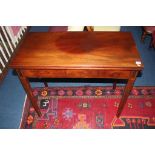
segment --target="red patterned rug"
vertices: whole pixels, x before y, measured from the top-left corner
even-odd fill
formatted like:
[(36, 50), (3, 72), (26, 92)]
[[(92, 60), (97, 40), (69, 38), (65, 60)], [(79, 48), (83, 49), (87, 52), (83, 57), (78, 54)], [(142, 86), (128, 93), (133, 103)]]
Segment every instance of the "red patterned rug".
[(41, 88), (36, 88), (32, 91), (38, 100), (38, 104), (40, 108), (43, 116), (39, 118), (35, 112), (28, 99), (26, 99), (24, 107), (23, 114), (21, 121), (20, 128), (29, 129), (44, 129), (48, 128), (53, 129), (74, 129), (81, 128), (102, 129), (117, 128), (122, 129), (126, 128), (137, 129), (146, 129), (155, 128), (155, 87), (134, 87), (128, 99), (120, 118), (116, 118), (116, 113), (123, 91), (123, 87), (117, 87), (115, 91), (110, 87), (69, 87)]

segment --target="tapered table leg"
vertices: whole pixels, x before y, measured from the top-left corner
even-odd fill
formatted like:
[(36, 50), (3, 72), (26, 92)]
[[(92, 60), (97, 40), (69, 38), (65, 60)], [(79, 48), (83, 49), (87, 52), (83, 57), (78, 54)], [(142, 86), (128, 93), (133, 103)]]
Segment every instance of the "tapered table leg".
[(48, 83), (44, 81), (44, 86), (48, 88)]
[(117, 112), (116, 116), (119, 117), (120, 116), (122, 111), (125, 104), (132, 89), (135, 81), (136, 79), (136, 77), (138, 73), (137, 71), (132, 71), (129, 78), (124, 90), (124, 93), (120, 102)]
[(24, 89), (25, 89), (26, 94), (27, 93), (29, 100), (30, 98), (31, 103), (38, 115), (39, 116), (41, 116), (41, 112), (39, 107), (37, 103), (37, 100), (34, 96), (29, 82), (28, 79), (21, 74), (20, 70), (16, 70), (18, 74), (18, 76), (22, 84)]
[(113, 90), (117, 89), (116, 88), (116, 82), (117, 84), (116, 79), (113, 83)]

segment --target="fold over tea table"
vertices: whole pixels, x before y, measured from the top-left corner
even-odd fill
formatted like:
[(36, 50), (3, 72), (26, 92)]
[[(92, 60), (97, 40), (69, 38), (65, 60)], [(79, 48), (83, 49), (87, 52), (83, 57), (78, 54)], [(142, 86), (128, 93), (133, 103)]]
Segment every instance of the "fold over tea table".
[(41, 116), (40, 109), (34, 96), (30, 85), (29, 78), (99, 78), (122, 79), (127, 79), (127, 83), (124, 89), (124, 93), (121, 99), (116, 115), (118, 117), (120, 116), (137, 76), (138, 72), (142, 70), (144, 66), (143, 65), (132, 36), (130, 32), (52, 32), (48, 33), (40, 32), (30, 32), (24, 40), (15, 56), (11, 62), (10, 67), (16, 70), (18, 74), (20, 80), (30, 100), (38, 115)]

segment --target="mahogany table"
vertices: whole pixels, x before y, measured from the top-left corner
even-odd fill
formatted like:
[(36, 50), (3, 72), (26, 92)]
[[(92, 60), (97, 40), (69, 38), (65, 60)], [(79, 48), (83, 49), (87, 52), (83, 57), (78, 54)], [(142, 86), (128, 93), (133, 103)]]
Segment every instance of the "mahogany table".
[(141, 71), (144, 67), (131, 34), (130, 32), (49, 32), (36, 32), (38, 33), (30, 32), (27, 36), (21, 45), (18, 51), (13, 59), (10, 64), (10, 67), (16, 70), (18, 74), (20, 80), (30, 100), (38, 115), (41, 116), (40, 108), (37, 104), (37, 100), (33, 95), (31, 87), (29, 82), (29, 78), (98, 78), (127, 79), (127, 83), (124, 89), (124, 93), (121, 99), (116, 116), (119, 117), (122, 111), (133, 85), (139, 71)]

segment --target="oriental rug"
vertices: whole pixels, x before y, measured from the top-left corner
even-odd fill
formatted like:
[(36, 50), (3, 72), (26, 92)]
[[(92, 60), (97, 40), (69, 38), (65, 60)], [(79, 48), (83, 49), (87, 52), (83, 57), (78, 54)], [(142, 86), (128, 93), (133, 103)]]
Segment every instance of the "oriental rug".
[(38, 100), (38, 104), (41, 110), (42, 116), (39, 118), (27, 97), (24, 105), (20, 128), (25, 129), (151, 129), (155, 128), (155, 87), (134, 87), (132, 90), (124, 108), (119, 119), (115, 116), (122, 96), (124, 87), (118, 87), (114, 90), (110, 87), (95, 87), (85, 86), (83, 87), (60, 87), (38, 88), (34, 88), (33, 93)]

